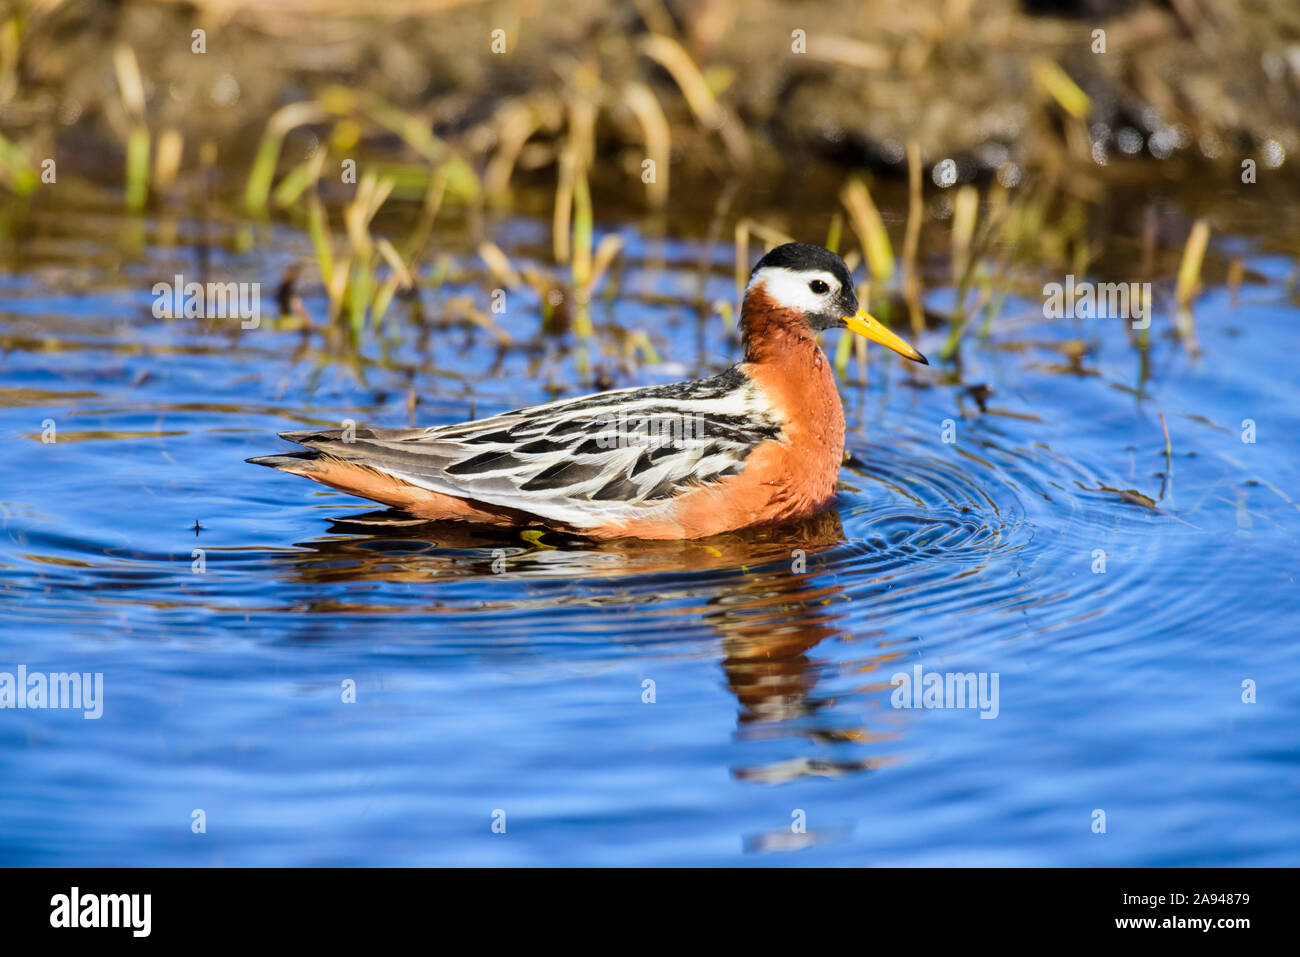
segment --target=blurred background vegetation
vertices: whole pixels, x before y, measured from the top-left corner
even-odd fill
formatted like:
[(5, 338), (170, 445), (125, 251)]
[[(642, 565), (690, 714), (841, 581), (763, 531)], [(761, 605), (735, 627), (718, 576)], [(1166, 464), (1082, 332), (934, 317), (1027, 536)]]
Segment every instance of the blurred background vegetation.
[[(330, 320), (348, 317), (355, 332), (381, 320), (395, 298), (448, 268), (429, 257), (435, 221), (455, 223), (460, 245), (477, 253), (488, 284), (533, 290), (546, 328), (591, 333), (586, 304), (621, 251), (618, 236), (598, 237), (597, 220), (638, 217), (645, 232), (734, 240), (738, 290), (759, 247), (791, 237), (828, 244), (867, 269), (869, 299), (886, 320), (948, 325), (944, 356), (953, 359), (967, 330), (989, 328), (1005, 296), (1041, 283), (1041, 269), (1166, 281), (1184, 312), (1196, 295), (1209, 231), (1229, 217), (1214, 189), (1237, 187), (1248, 159), (1261, 179), (1294, 163), (1300, 144), (1300, 6), (1260, 0), (927, 0), (867, 2), (514, 0), (198, 0), (21, 0), (0, 17), (0, 184), (15, 197), (37, 197), (50, 158), (60, 179), (114, 187), (129, 210), (200, 209), (215, 220), (286, 218), (311, 237), (316, 276), (329, 299)], [(554, 270), (518, 269), (484, 224), (495, 210), (550, 220)], [(1139, 229), (1131, 228), (1133, 201), (1171, 188), (1181, 193), (1175, 211), (1151, 204)], [(283, 318), (313, 322), (296, 298), (296, 271), (280, 284)], [(956, 287), (952, 310), (927, 313), (922, 291), (939, 283)], [(482, 307), (460, 304), (469, 320), (507, 337)], [(1294, 190), (1294, 178), (1274, 174), (1266, 189)], [(1222, 278), (1243, 278), (1227, 262), (1212, 264)], [(736, 303), (701, 304), (727, 316)], [(651, 356), (654, 346), (642, 336), (631, 344)], [(1189, 315), (1177, 325), (1194, 347)]]
[[(218, 0), (25, 0), (8, 6), (0, 39), (0, 105), (8, 146), (32, 158), (59, 155), (69, 172), (98, 171), (106, 149), (124, 150), (134, 123), (183, 136), (182, 161), (192, 164), (202, 143), (214, 142), (222, 159), (247, 159), (273, 114), (291, 102), (323, 102), (325, 114), (368, 116), (380, 125), (336, 131), (335, 145), (393, 137), (373, 108), (381, 102), (412, 117), (475, 167), (498, 160), (493, 187), (506, 186), (508, 153), (527, 171), (556, 163), (565, 136), (598, 146), (603, 161), (620, 161), (637, 174), (648, 147), (669, 151), (675, 167), (722, 176), (776, 171), (807, 155), (904, 175), (906, 144), (915, 140), (926, 163), (954, 157), (962, 181), (1009, 168), (1054, 169), (1072, 160), (1090, 162), (1096, 140), (1115, 158), (1178, 156), (1226, 163), (1279, 148), (1292, 156), (1300, 145), (1300, 6), (1263, 0), (1065, 0), (915, 0), (909, 3), (775, 0), (496, 2), (465, 0)], [(142, 101), (122, 85), (121, 48), (131, 49), (139, 66)], [(305, 135), (287, 151), (290, 160), (317, 144)], [(205, 54), (194, 53), (193, 30), (206, 30)], [(335, 95), (341, 84), (360, 102), (350, 103)]]

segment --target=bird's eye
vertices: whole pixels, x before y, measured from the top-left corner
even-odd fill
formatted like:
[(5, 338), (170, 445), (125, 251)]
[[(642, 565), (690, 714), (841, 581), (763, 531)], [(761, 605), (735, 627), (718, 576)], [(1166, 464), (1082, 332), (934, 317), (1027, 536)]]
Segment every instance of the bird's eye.
[(821, 295), (829, 292), (829, 285), (824, 281), (820, 279), (814, 279), (809, 284), (810, 290), (816, 294)]

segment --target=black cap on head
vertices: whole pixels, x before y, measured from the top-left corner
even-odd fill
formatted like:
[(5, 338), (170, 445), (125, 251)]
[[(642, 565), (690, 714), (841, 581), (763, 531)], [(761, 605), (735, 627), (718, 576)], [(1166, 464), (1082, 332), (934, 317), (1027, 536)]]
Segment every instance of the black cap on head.
[[(814, 332), (835, 328), (846, 328), (915, 361), (929, 363), (916, 349), (860, 308), (849, 271), (841, 258), (827, 249), (810, 244), (790, 243), (775, 248), (762, 257), (754, 267), (741, 318), (742, 329), (747, 337), (747, 355), (752, 355), (748, 340), (752, 315), (776, 312), (793, 313)], [(837, 288), (826, 281), (828, 277), (834, 279)], [(771, 270), (761, 278), (757, 275), (765, 270)]]
[(811, 244), (797, 243), (788, 243), (776, 247), (763, 256), (755, 266), (750, 275), (765, 267), (782, 267), (794, 270), (821, 270), (832, 273), (841, 283), (842, 288), (853, 289), (853, 282), (844, 261), (836, 254), (825, 248)]
[[(844, 326), (843, 317), (854, 314), (859, 306), (851, 276), (843, 260), (836, 254), (820, 246), (798, 243), (788, 243), (775, 248), (761, 258), (751, 274), (751, 282), (760, 271), (767, 269), (787, 270), (794, 274), (809, 273), (827, 275), (834, 278), (838, 287), (833, 296), (820, 296), (814, 280), (809, 288), (814, 298), (810, 303), (806, 290), (798, 305), (804, 320), (813, 331), (820, 331)], [(781, 304), (781, 297), (779, 293), (776, 300)], [(823, 288), (820, 293), (828, 292)]]

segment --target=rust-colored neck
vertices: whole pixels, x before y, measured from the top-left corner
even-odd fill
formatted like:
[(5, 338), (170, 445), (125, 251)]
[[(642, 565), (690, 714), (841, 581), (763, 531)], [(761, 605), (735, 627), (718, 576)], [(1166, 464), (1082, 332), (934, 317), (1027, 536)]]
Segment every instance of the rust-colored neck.
[(758, 364), (781, 364), (791, 359), (800, 364), (810, 357), (809, 350), (819, 350), (813, 332), (798, 312), (774, 303), (761, 286), (747, 292), (742, 308), (740, 327), (746, 362)]
[(839, 469), (844, 440), (845, 424), (838, 388), (828, 360), (816, 342), (815, 334), (798, 312), (775, 305), (760, 287), (747, 294), (742, 314), (741, 325), (747, 374), (759, 383), (785, 419), (784, 429), (794, 445), (806, 458), (805, 463), (822, 493), (830, 495)]

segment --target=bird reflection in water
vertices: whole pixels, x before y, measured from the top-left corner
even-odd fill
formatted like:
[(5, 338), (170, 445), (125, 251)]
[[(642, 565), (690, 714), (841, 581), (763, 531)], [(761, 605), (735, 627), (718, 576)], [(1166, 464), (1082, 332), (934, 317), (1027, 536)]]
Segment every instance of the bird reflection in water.
[[(739, 703), (738, 737), (741, 742), (803, 737), (822, 752), (896, 741), (900, 725), (891, 711), (881, 714), (882, 729), (834, 726), (835, 719), (818, 718), (840, 700), (816, 690), (826, 664), (809, 656), (823, 641), (848, 639), (841, 623), (848, 598), (843, 586), (818, 573), (821, 560), (846, 541), (838, 513), (832, 509), (803, 519), (694, 541), (631, 541), (595, 542), (551, 532), (543, 534), (420, 521), (396, 511), (375, 511), (333, 520), (332, 536), (307, 543), (291, 559), (295, 576), (308, 583), (365, 582), (414, 583), (483, 576), (566, 577), (599, 587), (604, 580), (616, 591), (618, 580), (658, 575), (660, 598), (708, 595), (699, 615), (720, 637), (725, 685)], [(732, 770), (738, 781), (773, 784), (809, 776), (836, 776), (891, 764), (891, 757), (836, 758), (827, 754)], [(855, 660), (850, 668), (870, 678), (849, 693), (881, 699), (889, 684), (879, 673), (887, 661), (903, 657), (896, 648)]]

